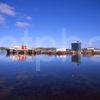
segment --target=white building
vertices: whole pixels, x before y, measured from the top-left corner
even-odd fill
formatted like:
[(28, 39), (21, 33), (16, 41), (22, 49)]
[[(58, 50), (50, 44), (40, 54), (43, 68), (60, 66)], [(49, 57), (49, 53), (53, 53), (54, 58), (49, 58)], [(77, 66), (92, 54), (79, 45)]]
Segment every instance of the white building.
[(94, 52), (100, 52), (100, 50), (99, 49), (95, 49)]
[(96, 48), (89, 47), (89, 48), (86, 49), (89, 50), (93, 50), (95, 52), (100, 52), (100, 49), (96, 49)]
[(87, 50), (94, 50), (96, 49), (92, 47), (88, 47)]
[(58, 51), (63, 52), (61, 51), (65, 52), (66, 50), (66, 48), (60, 48), (55, 50)]

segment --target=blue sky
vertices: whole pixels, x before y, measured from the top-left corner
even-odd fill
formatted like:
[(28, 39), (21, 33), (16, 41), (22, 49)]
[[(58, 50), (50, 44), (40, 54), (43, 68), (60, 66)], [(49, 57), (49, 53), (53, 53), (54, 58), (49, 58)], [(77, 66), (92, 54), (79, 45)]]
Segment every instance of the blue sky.
[[(14, 44), (25, 44), (25, 40), (23, 43), (22, 38), (25, 37), (29, 39), (26, 39), (27, 45), (33, 46), (55, 47), (70, 47), (70, 43), (76, 40), (80, 40), (82, 42), (83, 46), (84, 47), (91, 46), (100, 47), (99, 43), (97, 42), (100, 42), (100, 0), (0, 0), (0, 35), (1, 39), (0, 41), (0, 45), (11, 46), (12, 43), (11, 42), (15, 40), (18, 41)], [(39, 43), (36, 42), (39, 41)]]

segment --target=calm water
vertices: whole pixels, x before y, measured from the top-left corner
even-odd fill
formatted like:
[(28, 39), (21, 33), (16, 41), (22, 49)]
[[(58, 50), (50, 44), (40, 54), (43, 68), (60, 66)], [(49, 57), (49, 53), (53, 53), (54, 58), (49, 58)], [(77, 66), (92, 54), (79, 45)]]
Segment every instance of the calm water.
[(98, 57), (90, 57), (70, 56), (54, 56), (40, 55), (34, 56), (14, 55), (10, 55), (6, 56), (6, 53), (2, 52), (0, 54), (0, 100), (100, 100), (100, 58)]

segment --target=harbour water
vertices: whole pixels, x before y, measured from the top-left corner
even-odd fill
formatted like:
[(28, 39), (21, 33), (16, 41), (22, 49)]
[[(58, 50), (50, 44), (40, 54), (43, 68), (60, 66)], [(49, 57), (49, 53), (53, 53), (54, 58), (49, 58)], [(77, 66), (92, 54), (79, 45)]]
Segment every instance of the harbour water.
[(27, 56), (23, 55), (6, 55), (6, 52), (0, 52), (0, 100), (86, 100), (99, 100), (100, 96), (100, 57), (98, 56), (84, 56), (84, 57), (79, 55), (67, 56), (66, 55), (62, 56), (58, 56), (38, 55)]

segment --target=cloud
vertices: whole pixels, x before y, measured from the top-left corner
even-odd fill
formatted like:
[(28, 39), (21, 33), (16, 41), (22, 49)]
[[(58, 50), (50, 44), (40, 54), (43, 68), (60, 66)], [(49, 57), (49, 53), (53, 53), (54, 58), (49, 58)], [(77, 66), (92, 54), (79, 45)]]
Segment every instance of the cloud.
[(5, 20), (4, 16), (0, 15), (0, 24), (4, 24)]
[(28, 20), (32, 20), (32, 17), (31, 16), (27, 16), (26, 19)]
[(19, 28), (26, 28), (30, 27), (31, 24), (27, 22), (16, 22), (16, 26)]
[(15, 12), (13, 7), (9, 5), (4, 3), (0, 3), (0, 12), (7, 15), (11, 16), (15, 16), (16, 12)]

